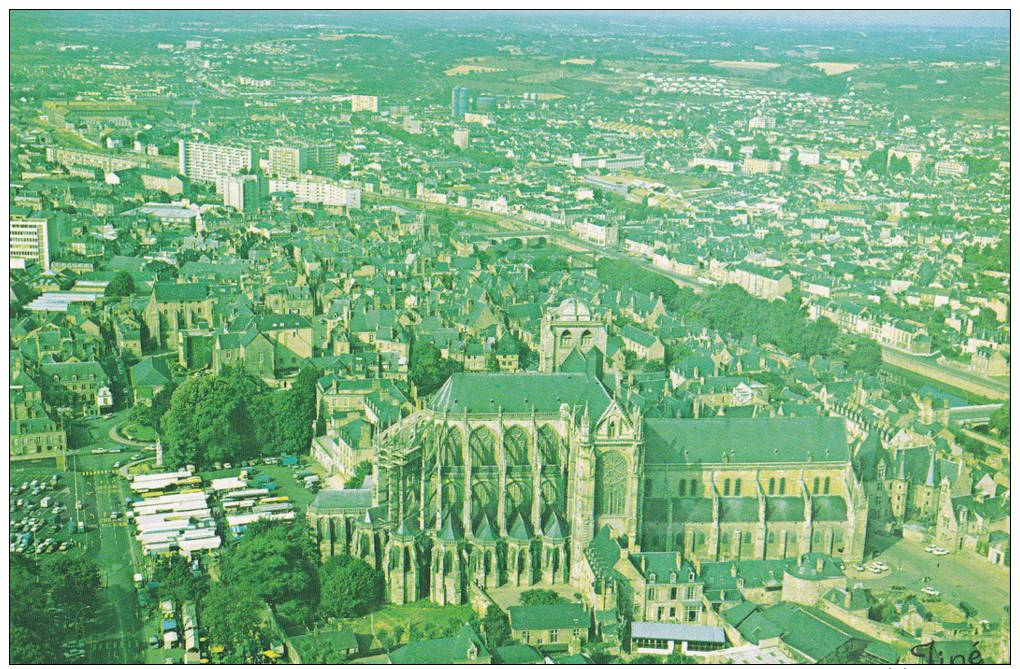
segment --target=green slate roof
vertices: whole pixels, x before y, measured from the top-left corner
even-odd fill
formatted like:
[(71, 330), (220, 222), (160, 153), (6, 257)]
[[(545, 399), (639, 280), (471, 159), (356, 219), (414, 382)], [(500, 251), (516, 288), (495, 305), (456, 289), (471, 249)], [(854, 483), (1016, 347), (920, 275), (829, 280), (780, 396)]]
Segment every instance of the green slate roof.
[(847, 509), (845, 500), (841, 497), (837, 496), (814, 496), (812, 499), (812, 519), (816, 521), (839, 521), (847, 519)]
[(150, 386), (164, 386), (169, 383), (172, 378), (171, 372), (164, 358), (158, 358), (146, 357), (130, 369), (131, 382), (133, 387)]
[(339, 630), (334, 630), (311, 633), (289, 638), (291, 643), (300, 655), (314, 649), (320, 649), (324, 647), (329, 650), (340, 651), (344, 653), (359, 651), (359, 644), (355, 633), (348, 628)]
[(895, 648), (881, 641), (875, 640), (868, 644), (864, 649), (864, 653), (879, 660), (880, 662), (888, 664), (896, 664), (899, 659), (899, 655)]
[(697, 576), (691, 577), (694, 572), (692, 565), (682, 559), (682, 554), (673, 552), (644, 552), (635, 554), (629, 556), (630, 561), (646, 580), (660, 584), (673, 582), (684, 583), (697, 581)]
[(587, 656), (582, 653), (574, 653), (576, 654), (563, 655), (552, 658), (553, 664), (578, 664), (583, 665), (594, 664), (594, 662)]
[(558, 414), (561, 404), (583, 407), (588, 404), (590, 413), (594, 418), (598, 418), (610, 404), (610, 398), (606, 390), (598, 380), (583, 374), (565, 374), (561, 373), (539, 374), (457, 373), (449, 378), (429, 404), (429, 408), (437, 412), (449, 411), (452, 415), (466, 411), (473, 413), (496, 413), (500, 407), (507, 413), (523, 413)]
[(828, 417), (808, 418), (723, 418), (698, 419), (650, 419), (645, 422), (646, 450), (646, 463), (651, 465), (662, 464), (717, 464), (727, 462), (731, 464), (823, 462), (830, 463), (846, 463), (850, 456), (845, 429), (844, 419)]
[(591, 615), (582, 604), (564, 603), (521, 606), (511, 606), (508, 610), (511, 628), (516, 631), (531, 630), (572, 629), (578, 628), (587, 629), (590, 625)]
[(532, 533), (526, 521), (523, 516), (519, 511), (515, 511), (511, 519), (510, 528), (508, 535), (509, 538), (519, 540), (528, 540), (532, 538)]
[(469, 624), (465, 624), (453, 637), (412, 642), (389, 653), (389, 658), (392, 664), (448, 664), (461, 663), (471, 660), (483, 660), (491, 656), (481, 640)]
[(620, 553), (620, 545), (611, 537), (609, 525), (605, 525), (598, 531), (583, 552), (595, 576), (601, 578), (616, 576), (615, 566), (619, 559)]
[(684, 499), (674, 500), (674, 518), (687, 522), (710, 522), (712, 519), (712, 503), (711, 499), (705, 498), (682, 498)]
[(721, 497), (719, 500), (720, 521), (725, 522), (755, 522), (758, 518), (758, 502), (756, 497)]
[(206, 284), (202, 283), (188, 283), (158, 282), (154, 284), (154, 295), (157, 302), (186, 302), (201, 301), (207, 298), (208, 292), (208, 288)]
[(89, 380), (95, 380), (104, 383), (108, 381), (108, 376), (99, 362), (93, 361), (78, 362), (45, 363), (40, 366), (41, 373), (45, 376), (50, 377), (57, 376), (62, 383)]
[(367, 509), (372, 506), (372, 489), (332, 490), (319, 490), (309, 506), (310, 509), (321, 511), (338, 510), (354, 510)]
[(803, 521), (805, 516), (805, 507), (804, 498), (797, 496), (770, 496), (766, 498), (766, 519), (772, 521), (785, 521), (789, 522), (798, 521)]
[[(782, 603), (767, 607), (756, 607), (753, 612), (736, 625), (742, 636), (754, 645), (764, 640), (780, 637), (787, 646), (816, 662), (828, 657), (855, 638), (872, 640), (832, 617), (817, 610), (790, 603)], [(729, 621), (731, 611), (726, 611), (721, 615)]]
[(544, 656), (536, 649), (528, 645), (519, 643), (499, 647), (495, 649), (493, 654), (495, 659), (501, 664), (540, 664), (544, 663)]

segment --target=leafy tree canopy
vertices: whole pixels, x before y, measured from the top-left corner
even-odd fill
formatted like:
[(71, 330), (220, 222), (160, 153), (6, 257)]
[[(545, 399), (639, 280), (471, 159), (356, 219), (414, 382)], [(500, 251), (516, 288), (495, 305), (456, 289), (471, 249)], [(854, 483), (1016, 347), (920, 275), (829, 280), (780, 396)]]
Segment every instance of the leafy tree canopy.
[(323, 564), (321, 572), (322, 586), (322, 610), (327, 615), (340, 618), (346, 618), (365, 614), (376, 604), (382, 601), (384, 583), (382, 574), (362, 560), (349, 555), (337, 555), (332, 557)]

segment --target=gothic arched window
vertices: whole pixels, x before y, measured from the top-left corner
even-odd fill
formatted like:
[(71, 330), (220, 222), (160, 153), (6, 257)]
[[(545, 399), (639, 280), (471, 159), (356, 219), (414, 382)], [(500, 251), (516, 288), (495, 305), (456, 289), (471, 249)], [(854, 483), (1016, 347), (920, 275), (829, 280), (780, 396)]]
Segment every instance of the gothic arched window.
[(504, 451), (507, 465), (512, 466), (525, 466), (529, 464), (528, 451), (529, 437), (525, 430), (519, 426), (513, 426), (504, 433)]
[(595, 481), (596, 503), (596, 513), (603, 515), (621, 515), (625, 511), (628, 482), (627, 460), (620, 453), (610, 452), (598, 456)]
[(460, 430), (456, 428), (450, 428), (446, 433), (443, 440), (443, 452), (442, 461), (444, 466), (460, 467), (463, 466), (463, 440)]
[(539, 428), (537, 437), (539, 450), (544, 464), (561, 464), (560, 441), (559, 436), (553, 428), (548, 425), (543, 425)]
[(496, 444), (495, 434), (489, 429), (485, 427), (480, 427), (471, 432), (469, 440), (469, 444), (473, 466), (496, 466), (495, 442)]

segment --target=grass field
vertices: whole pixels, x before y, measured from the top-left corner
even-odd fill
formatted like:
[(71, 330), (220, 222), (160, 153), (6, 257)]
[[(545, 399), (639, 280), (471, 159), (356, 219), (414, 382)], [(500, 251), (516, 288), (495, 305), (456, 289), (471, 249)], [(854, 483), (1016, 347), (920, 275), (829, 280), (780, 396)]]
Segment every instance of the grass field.
[(133, 423), (124, 423), (117, 428), (121, 436), (134, 441), (143, 442), (152, 442), (156, 440), (157, 436), (155, 430), (150, 427)]
[(838, 75), (855, 70), (859, 65), (855, 63), (816, 62), (815, 63), (811, 63), (810, 66), (821, 70), (827, 75)]
[[(254, 476), (265, 474), (271, 476), (279, 488), (272, 494), (289, 497), (298, 509), (303, 512), (314, 497), (313, 493), (308, 490), (293, 477), (294, 469), (278, 465), (256, 465)], [(205, 482), (238, 475), (241, 469), (240, 467), (231, 467), (233, 468), (199, 473)], [(306, 469), (313, 470), (309, 467), (298, 467)]]
[(350, 620), (347, 625), (357, 634), (374, 635), (385, 629), (391, 631), (398, 627), (401, 628), (403, 642), (407, 639), (406, 629), (409, 625), (425, 631), (427, 636), (432, 636), (432, 632), (436, 632), (436, 637), (446, 633), (441, 630), (453, 632), (466, 622), (474, 619), (476, 615), (469, 605), (451, 606), (442, 606), (423, 600), (411, 604), (401, 605), (388, 605), (366, 616)]

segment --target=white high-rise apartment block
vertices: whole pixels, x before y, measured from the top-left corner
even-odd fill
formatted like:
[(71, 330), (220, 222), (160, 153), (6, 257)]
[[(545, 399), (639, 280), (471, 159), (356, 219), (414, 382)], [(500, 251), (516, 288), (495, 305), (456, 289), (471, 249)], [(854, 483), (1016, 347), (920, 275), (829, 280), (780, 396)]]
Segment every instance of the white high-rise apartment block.
[(339, 149), (335, 144), (322, 144), (324, 145), (286, 146), (276, 145), (268, 147), (268, 162), (267, 171), (271, 176), (290, 177), (296, 177), (306, 172), (321, 174), (335, 174), (338, 165)]
[(320, 204), (328, 206), (343, 206), (359, 208), (361, 191), (359, 188), (348, 187), (329, 179), (318, 177), (306, 177), (298, 179), (271, 179), (269, 183), (269, 193), (286, 192), (293, 193), (297, 202)]
[(179, 172), (195, 182), (215, 182), (218, 177), (230, 176), (251, 170), (257, 163), (257, 156), (251, 147), (238, 147), (187, 141), (181, 139), (179, 143)]

